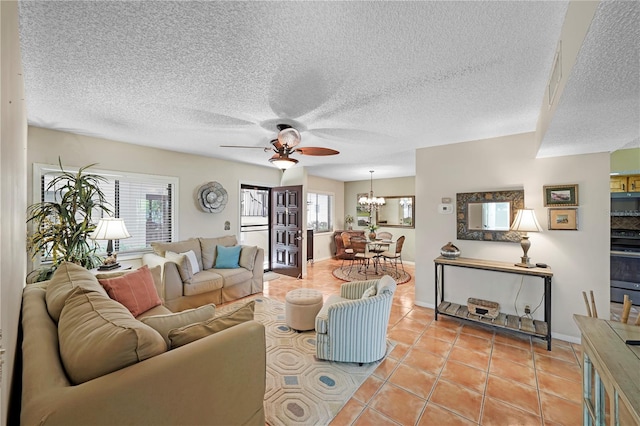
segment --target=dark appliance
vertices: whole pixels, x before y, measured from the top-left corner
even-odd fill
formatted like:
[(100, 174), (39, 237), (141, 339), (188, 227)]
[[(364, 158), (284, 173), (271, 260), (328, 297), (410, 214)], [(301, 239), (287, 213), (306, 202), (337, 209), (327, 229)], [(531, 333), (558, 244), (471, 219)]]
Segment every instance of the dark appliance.
[(615, 217), (636, 216), (640, 216), (640, 192), (622, 192), (620, 193), (611, 193), (611, 216)]
[(611, 291), (611, 302), (622, 303), (626, 293), (632, 301), (633, 305), (640, 305), (640, 230), (611, 229), (610, 279)]

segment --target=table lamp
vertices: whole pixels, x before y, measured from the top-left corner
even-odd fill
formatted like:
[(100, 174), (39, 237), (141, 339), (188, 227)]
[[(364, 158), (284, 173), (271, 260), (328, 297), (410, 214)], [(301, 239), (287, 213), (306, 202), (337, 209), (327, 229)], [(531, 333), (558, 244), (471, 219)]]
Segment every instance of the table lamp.
[(107, 249), (107, 257), (102, 265), (97, 269), (102, 270), (109, 270), (117, 268), (121, 265), (116, 262), (116, 255), (113, 254), (113, 240), (125, 239), (131, 237), (127, 230), (123, 219), (119, 218), (102, 218), (99, 221), (94, 231), (90, 234), (90, 238), (94, 240), (108, 240)]
[(530, 259), (527, 255), (529, 249), (531, 245), (527, 232), (543, 232), (537, 220), (533, 209), (521, 209), (517, 211), (515, 219), (512, 224), (510, 230), (524, 233), (521, 240), (521, 246), (524, 252), (520, 263), (516, 263), (515, 266), (527, 268), (532, 268), (536, 266), (530, 263)]

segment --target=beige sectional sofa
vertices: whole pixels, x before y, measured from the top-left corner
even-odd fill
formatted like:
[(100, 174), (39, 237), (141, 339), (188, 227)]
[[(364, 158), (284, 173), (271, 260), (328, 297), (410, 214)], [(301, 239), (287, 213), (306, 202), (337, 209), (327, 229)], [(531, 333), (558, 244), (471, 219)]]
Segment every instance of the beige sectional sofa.
[[(238, 245), (236, 237), (231, 235), (217, 238), (193, 238), (179, 242), (165, 243), (152, 243), (153, 253), (143, 254), (142, 263), (150, 267), (161, 266), (161, 274), (163, 286), (160, 293), (164, 304), (174, 312), (197, 307), (209, 303), (220, 304), (261, 292), (263, 288), (264, 258), (264, 249), (254, 246), (241, 246), (238, 268), (216, 268), (217, 246), (233, 247)], [(199, 271), (194, 274), (190, 265), (183, 253), (194, 252)]]
[[(170, 323), (188, 324), (197, 317), (209, 317), (216, 306), (210, 306), (173, 314), (163, 305), (156, 305), (134, 318), (130, 307), (110, 298), (111, 291), (89, 271), (73, 264), (62, 264), (50, 281), (27, 285), (23, 294), (22, 319), (22, 380), (21, 425), (199, 425), (264, 425), (264, 406), (266, 355), (264, 326), (251, 319), (171, 350), (168, 339), (174, 331), (167, 332)], [(145, 288), (161, 287), (159, 269), (141, 271), (155, 276), (146, 280)], [(197, 325), (227, 319), (215, 317)], [(191, 329), (192, 324), (176, 329), (181, 331)], [(153, 301), (159, 295), (151, 294), (149, 300)]]

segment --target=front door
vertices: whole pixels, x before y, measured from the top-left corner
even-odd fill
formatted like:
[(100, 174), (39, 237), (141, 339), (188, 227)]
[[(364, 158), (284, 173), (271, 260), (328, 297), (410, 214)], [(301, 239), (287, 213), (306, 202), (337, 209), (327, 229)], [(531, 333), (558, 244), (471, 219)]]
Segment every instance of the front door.
[(271, 254), (272, 252), (271, 268), (274, 272), (298, 278), (302, 276), (302, 228), (303, 212), (302, 185), (272, 188), (272, 200), (271, 207), (272, 213)]

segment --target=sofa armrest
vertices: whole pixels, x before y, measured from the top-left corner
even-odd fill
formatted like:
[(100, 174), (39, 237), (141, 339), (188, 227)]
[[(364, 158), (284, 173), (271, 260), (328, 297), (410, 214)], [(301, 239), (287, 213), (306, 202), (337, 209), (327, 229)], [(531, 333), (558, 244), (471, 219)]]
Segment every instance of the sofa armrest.
[(178, 267), (176, 263), (170, 261), (165, 258), (154, 253), (145, 253), (142, 258), (142, 263), (149, 266), (151, 268), (160, 265), (161, 267), (162, 293), (160, 296), (163, 302), (172, 300), (183, 295), (183, 283), (179, 273)]
[(263, 405), (265, 389), (266, 355), (264, 326), (256, 321), (249, 321), (120, 370), (76, 386), (61, 387), (32, 400), (30, 404), (23, 407), (21, 424), (61, 425), (78, 424), (106, 425), (123, 424), (150, 425), (174, 424), (205, 425), (227, 425), (236, 424), (265, 426)]

